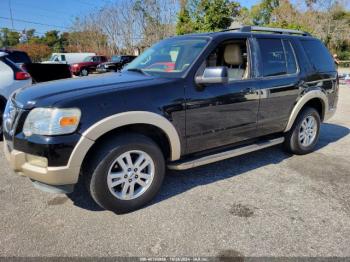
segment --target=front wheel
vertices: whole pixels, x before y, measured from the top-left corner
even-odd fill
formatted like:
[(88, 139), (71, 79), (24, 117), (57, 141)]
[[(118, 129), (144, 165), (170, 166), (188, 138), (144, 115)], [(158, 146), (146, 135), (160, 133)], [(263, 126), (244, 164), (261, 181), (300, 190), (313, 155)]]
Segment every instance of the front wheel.
[(0, 109), (0, 141), (2, 141), (3, 137), (3, 111), (4, 110)]
[(87, 69), (85, 68), (84, 68), (80, 71), (80, 75), (83, 76), (88, 76), (89, 73)]
[(145, 205), (153, 199), (158, 192), (162, 184), (165, 172), (165, 163), (163, 155), (157, 144), (149, 138), (138, 134), (121, 135), (114, 139), (106, 141), (94, 154), (91, 164), (83, 171), (87, 177), (87, 186), (93, 199), (102, 207), (117, 213), (123, 213), (135, 210)]
[(318, 141), (320, 132), (320, 126), (321, 122), (319, 114), (317, 110), (311, 107), (307, 107), (301, 111), (301, 112), (298, 116), (291, 130), (286, 134), (285, 141), (285, 146), (286, 150), (292, 153), (296, 154), (301, 155), (309, 153), (313, 151)]

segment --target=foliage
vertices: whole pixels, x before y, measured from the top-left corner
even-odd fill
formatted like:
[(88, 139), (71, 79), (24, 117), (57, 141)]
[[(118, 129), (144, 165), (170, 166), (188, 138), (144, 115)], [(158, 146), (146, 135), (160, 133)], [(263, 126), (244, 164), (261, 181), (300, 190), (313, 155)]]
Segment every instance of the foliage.
[(22, 44), (19, 44), (15, 46), (16, 49), (24, 51), (29, 55), (34, 62), (39, 62), (44, 58), (48, 58), (50, 55), (52, 51), (48, 45), (43, 43), (26, 43)]
[(258, 25), (265, 25), (270, 23), (271, 21), (271, 16), (274, 10), (279, 7), (280, 3), (280, 0), (262, 0), (261, 2), (256, 5), (252, 6), (251, 13), (252, 20), (253, 24)]
[(18, 32), (12, 31), (7, 28), (2, 28), (0, 31), (0, 46), (8, 47), (13, 46), (19, 43), (20, 34)]
[(183, 5), (178, 15), (178, 19), (176, 31), (178, 35), (195, 32), (217, 31), (228, 28), (231, 24), (234, 17), (238, 15), (240, 11), (240, 7), (239, 3), (226, 0), (190, 0), (187, 4)]

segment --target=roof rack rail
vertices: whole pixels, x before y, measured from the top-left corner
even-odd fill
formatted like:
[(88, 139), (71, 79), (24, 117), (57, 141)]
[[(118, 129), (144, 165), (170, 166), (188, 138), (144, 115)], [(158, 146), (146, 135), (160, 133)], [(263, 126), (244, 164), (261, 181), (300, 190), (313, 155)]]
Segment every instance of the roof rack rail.
[(305, 36), (311, 36), (309, 33), (302, 31), (290, 29), (274, 28), (268, 27), (250, 26), (240, 26), (242, 27), (238, 27), (222, 30), (221, 32), (231, 31), (235, 31), (236, 30), (242, 32), (254, 32), (252, 31), (259, 32), (269, 32), (281, 34), (293, 34)]

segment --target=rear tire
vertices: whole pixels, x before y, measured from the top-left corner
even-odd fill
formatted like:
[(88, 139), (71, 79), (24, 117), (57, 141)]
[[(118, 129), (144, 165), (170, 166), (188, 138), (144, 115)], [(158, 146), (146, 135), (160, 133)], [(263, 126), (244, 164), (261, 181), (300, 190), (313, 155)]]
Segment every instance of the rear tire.
[(317, 110), (311, 107), (306, 107), (300, 112), (291, 129), (286, 135), (285, 138), (284, 146), (287, 151), (294, 154), (301, 155), (307, 154), (313, 151), (318, 141), (320, 132), (320, 127), (321, 123), (320, 116)]
[(82, 170), (86, 179), (86, 185), (92, 197), (98, 205), (105, 209), (110, 210), (116, 213), (126, 213), (141, 208), (151, 201), (157, 194), (163, 182), (165, 171), (165, 162), (162, 152), (156, 143), (148, 137), (137, 134), (130, 134), (126, 135), (121, 135), (115, 138), (106, 141), (88, 158), (86, 167)]

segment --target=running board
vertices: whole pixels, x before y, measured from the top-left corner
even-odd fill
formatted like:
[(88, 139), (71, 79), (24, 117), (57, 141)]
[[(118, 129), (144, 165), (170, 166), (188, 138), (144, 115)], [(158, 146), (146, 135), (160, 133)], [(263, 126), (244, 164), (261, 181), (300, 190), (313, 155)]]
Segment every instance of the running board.
[(275, 139), (267, 140), (255, 143), (250, 145), (237, 148), (207, 156), (202, 157), (185, 162), (174, 162), (169, 164), (167, 168), (174, 170), (184, 170), (204, 165), (231, 158), (237, 156), (241, 155), (262, 149), (276, 145), (284, 142), (284, 137), (280, 137)]

